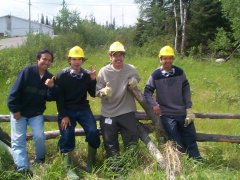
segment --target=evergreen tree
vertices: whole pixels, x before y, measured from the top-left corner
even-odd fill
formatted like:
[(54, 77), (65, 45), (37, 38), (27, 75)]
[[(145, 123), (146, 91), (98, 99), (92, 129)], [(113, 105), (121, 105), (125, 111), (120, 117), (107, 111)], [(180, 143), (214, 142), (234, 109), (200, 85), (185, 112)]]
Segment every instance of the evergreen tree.
[(41, 23), (44, 24), (44, 16), (45, 15), (41, 14)]
[(46, 16), (46, 25), (49, 25), (48, 16)]
[(188, 48), (201, 45), (204, 49), (207, 49), (209, 41), (210, 40), (214, 40), (216, 32), (217, 32), (217, 28), (223, 27), (227, 27), (229, 23), (226, 20), (223, 16), (221, 4), (222, 3), (218, 0), (195, 0), (191, 2), (189, 20), (187, 26), (187, 46)]

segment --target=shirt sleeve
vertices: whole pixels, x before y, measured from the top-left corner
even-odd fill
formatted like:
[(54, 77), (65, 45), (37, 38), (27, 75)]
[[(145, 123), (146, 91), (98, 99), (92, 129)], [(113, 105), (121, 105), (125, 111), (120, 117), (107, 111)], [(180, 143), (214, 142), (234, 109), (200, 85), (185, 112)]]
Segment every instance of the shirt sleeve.
[(19, 112), (20, 112), (21, 106), (20, 97), (21, 99), (21, 92), (23, 88), (24, 76), (24, 72), (25, 71), (21, 70), (16, 80), (11, 89), (7, 100), (7, 104), (10, 111), (14, 113)]
[(90, 80), (90, 84), (88, 89), (88, 93), (89, 93), (91, 97), (96, 97), (95, 93), (96, 91), (96, 78), (95, 80), (91, 80), (91, 77)]
[(47, 92), (47, 96), (46, 100), (49, 101), (56, 101), (58, 96), (58, 86), (56, 84), (56, 80), (54, 80), (54, 86), (50, 88), (48, 86)]
[(67, 114), (64, 107), (64, 88), (63, 90), (64, 85), (63, 83), (60, 75), (58, 75), (56, 81), (58, 87), (58, 91), (57, 100), (56, 102), (59, 116), (60, 120), (61, 119), (68, 116), (67, 115)]
[(153, 96), (154, 92), (156, 88), (155, 86), (155, 82), (152, 76), (150, 76), (144, 90), (144, 95), (146, 99), (150, 105), (152, 107), (156, 105), (158, 104), (154, 101)]
[(101, 69), (98, 74), (98, 77), (96, 85), (96, 97), (98, 97), (102, 99), (107, 98), (107, 97), (102, 96), (100, 92), (101, 89), (106, 87), (106, 82), (103, 75), (103, 70)]
[(187, 109), (192, 107), (191, 95), (190, 86), (190, 85), (186, 77), (185, 73), (183, 73), (182, 89), (183, 96), (183, 100), (185, 104)]

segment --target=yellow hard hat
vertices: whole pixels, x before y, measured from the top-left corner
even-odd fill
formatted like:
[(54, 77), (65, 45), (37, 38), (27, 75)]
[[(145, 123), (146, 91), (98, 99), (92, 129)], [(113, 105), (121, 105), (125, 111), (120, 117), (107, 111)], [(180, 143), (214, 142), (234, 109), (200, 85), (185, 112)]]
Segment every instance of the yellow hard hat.
[(111, 52), (116, 52), (120, 51), (121, 52), (125, 52), (124, 46), (118, 41), (115, 42), (110, 46), (109, 50), (109, 54), (113, 53)]
[(81, 47), (77, 46), (76, 46), (71, 49), (70, 50), (68, 56), (69, 57), (83, 57), (84, 59), (85, 56), (83, 51)]
[(164, 46), (160, 51), (158, 56), (160, 57), (165, 56), (173, 56), (174, 57), (175, 56), (174, 51), (170, 46)]

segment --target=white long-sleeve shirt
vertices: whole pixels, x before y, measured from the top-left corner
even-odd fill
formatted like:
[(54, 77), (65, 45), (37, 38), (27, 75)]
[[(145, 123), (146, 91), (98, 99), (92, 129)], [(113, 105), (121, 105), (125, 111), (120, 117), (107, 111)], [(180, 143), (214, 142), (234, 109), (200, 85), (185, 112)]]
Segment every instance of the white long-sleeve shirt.
[[(136, 107), (135, 100), (133, 96), (128, 89), (128, 83), (130, 78), (135, 77), (139, 82), (140, 78), (140, 77), (137, 72), (135, 67), (132, 65), (123, 63), (123, 68), (119, 71), (114, 70), (111, 66), (111, 64), (107, 65), (100, 69), (98, 76), (96, 88), (96, 96), (97, 96), (102, 99), (101, 100), (101, 115), (105, 117), (114, 117), (131, 112), (136, 111)], [(106, 87), (106, 82), (109, 82), (110, 86), (112, 89), (112, 97), (107, 97), (101, 96), (100, 90)]]

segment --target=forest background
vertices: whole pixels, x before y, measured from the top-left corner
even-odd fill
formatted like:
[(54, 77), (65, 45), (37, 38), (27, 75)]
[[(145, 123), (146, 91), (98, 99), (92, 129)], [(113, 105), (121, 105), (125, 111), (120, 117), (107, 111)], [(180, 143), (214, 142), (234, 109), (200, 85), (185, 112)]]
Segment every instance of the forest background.
[[(82, 47), (88, 59), (84, 64), (84, 68), (89, 69), (91, 65), (97, 65), (97, 72), (102, 67), (110, 62), (107, 52), (110, 44), (117, 40), (124, 44), (127, 53), (125, 62), (134, 65), (142, 78), (138, 86), (142, 92), (150, 75), (160, 64), (157, 57), (161, 46), (170, 45), (175, 49), (176, 56), (174, 64), (184, 69), (190, 82), (191, 88), (194, 112), (205, 113), (224, 113), (239, 114), (240, 100), (239, 92), (240, 88), (240, 67), (239, 63), (240, 53), (238, 49), (240, 38), (240, 5), (238, 0), (176, 0), (170, 1), (150, 0), (146, 1), (136, 0), (136, 3), (140, 4), (140, 15), (136, 25), (129, 27), (116, 27), (114, 23), (103, 25), (97, 24), (93, 16), (82, 18), (77, 10), (70, 10), (64, 0), (58, 15), (52, 23), (56, 37), (52, 38), (47, 35), (30, 33), (25, 43), (17, 48), (6, 48), (0, 51), (0, 114), (10, 114), (5, 102), (8, 94), (19, 72), (23, 67), (36, 63), (36, 54), (39, 49), (47, 48), (53, 51), (55, 59), (48, 71), (56, 76), (58, 72), (67, 66), (66, 56), (71, 47), (78, 45)], [(198, 145), (204, 160), (203, 165), (187, 159), (186, 155), (181, 157), (181, 169), (177, 179), (240, 179), (240, 148), (239, 144), (205, 142)], [(124, 162), (122, 177), (126, 179), (166, 179), (169, 172), (160, 170), (155, 160), (148, 152), (144, 144), (140, 141), (138, 149), (134, 150), (135, 155), (130, 157), (129, 153), (121, 151), (122, 157), (121, 163)], [(96, 170), (91, 175), (85, 172), (87, 153), (87, 147), (84, 137), (78, 137), (74, 157), (75, 172), (83, 179), (110, 179), (114, 174), (106, 169), (105, 152), (102, 143), (98, 153)], [(48, 151), (44, 168), (35, 167), (34, 179), (67, 179), (66, 172), (56, 148), (57, 140), (47, 140), (47, 147)], [(240, 136), (239, 129), (239, 120), (224, 120), (196, 119), (195, 124), (197, 132)], [(15, 179), (21, 176), (14, 171), (13, 161), (2, 148), (0, 154), (0, 179)], [(94, 114), (100, 114), (100, 99), (88, 97)], [(55, 102), (49, 102), (47, 106), (46, 115), (57, 115)], [(28, 141), (27, 146), (30, 160), (34, 158), (33, 141)], [(165, 145), (158, 142), (152, 133), (151, 138), (163, 153), (167, 154)], [(46, 123), (44, 131), (57, 130), (57, 123)], [(0, 123), (1, 128), (10, 134), (10, 123)], [(216, 58), (222, 58), (227, 61), (216, 63)], [(138, 103), (137, 110), (143, 110)]]

